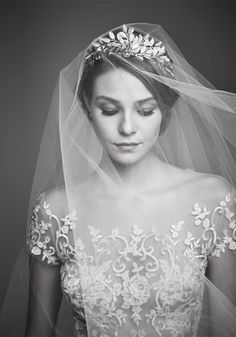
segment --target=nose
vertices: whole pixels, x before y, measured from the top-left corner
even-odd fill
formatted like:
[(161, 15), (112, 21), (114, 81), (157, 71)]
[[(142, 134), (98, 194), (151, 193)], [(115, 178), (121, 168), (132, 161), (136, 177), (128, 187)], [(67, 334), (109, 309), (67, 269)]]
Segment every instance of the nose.
[(120, 120), (118, 130), (120, 134), (125, 136), (129, 136), (136, 133), (137, 129), (135, 123), (135, 122), (131, 113), (123, 113)]

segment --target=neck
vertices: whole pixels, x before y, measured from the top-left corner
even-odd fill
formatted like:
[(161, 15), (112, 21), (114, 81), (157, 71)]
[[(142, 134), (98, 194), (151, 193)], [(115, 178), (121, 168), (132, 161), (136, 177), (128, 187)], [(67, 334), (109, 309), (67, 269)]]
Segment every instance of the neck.
[(133, 164), (127, 165), (122, 165), (116, 162), (112, 162), (113, 165), (118, 174), (117, 175), (119, 178), (119, 183), (124, 186), (125, 191), (133, 193), (144, 190), (149, 188), (153, 185), (154, 173), (155, 177), (159, 176), (161, 181), (161, 170), (165, 164), (152, 152), (149, 152), (139, 161)]

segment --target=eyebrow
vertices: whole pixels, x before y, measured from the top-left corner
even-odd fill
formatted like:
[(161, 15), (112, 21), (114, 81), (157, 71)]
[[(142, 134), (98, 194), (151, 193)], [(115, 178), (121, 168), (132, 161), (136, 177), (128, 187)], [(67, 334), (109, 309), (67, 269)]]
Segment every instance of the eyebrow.
[[(107, 96), (101, 95), (97, 97), (96, 100), (97, 103), (97, 100), (102, 99), (100, 98), (108, 100), (116, 104), (117, 104), (121, 103), (119, 101)], [(142, 100), (136, 101), (136, 103), (141, 104), (151, 100), (157, 101), (152, 97), (153, 96), (149, 97), (148, 97)]]

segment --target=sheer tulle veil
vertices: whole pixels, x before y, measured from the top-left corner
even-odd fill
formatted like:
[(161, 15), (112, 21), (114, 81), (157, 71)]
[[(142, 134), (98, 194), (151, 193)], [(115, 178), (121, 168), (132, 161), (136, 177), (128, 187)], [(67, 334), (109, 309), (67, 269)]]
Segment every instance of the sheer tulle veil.
[[(92, 43), (111, 43), (116, 35), (105, 33), (97, 37), (66, 66), (61, 71), (55, 87), (43, 135), (28, 208), (28, 225), (36, 199), (45, 192), (64, 191), (68, 213), (74, 215), (71, 233), (74, 242), (87, 247), (91, 257), (99, 259), (91, 247), (99, 234), (114, 230), (119, 228), (125, 232), (124, 223), (141, 224), (147, 223), (149, 218), (153, 226), (155, 217), (159, 220), (155, 225), (168, 221), (168, 217), (173, 221), (178, 221), (181, 207), (187, 202), (184, 198), (179, 200), (180, 206), (175, 205), (168, 216), (168, 209), (160, 211), (158, 207), (151, 217), (148, 213), (148, 207), (144, 209), (137, 207), (139, 199), (128, 193), (126, 189), (127, 182), (122, 177), (103, 146), (80, 99), (81, 82), (88, 63), (88, 54), (91, 53)], [(161, 41), (156, 51), (160, 55), (158, 63), (149, 58), (139, 59), (140, 63), (131, 61), (135, 56), (126, 56), (116, 53), (112, 56), (101, 52), (102, 57), (109, 65), (111, 69), (118, 69), (117, 62), (123, 62), (126, 68), (138, 77), (150, 79), (178, 96), (175, 102), (168, 110), (170, 117), (165, 128), (154, 145), (152, 151), (165, 165), (169, 176), (177, 174), (173, 167), (194, 171), (219, 180), (228, 188), (234, 206), (236, 175), (236, 94), (216, 89), (195, 69), (190, 65), (169, 35), (160, 25), (144, 23), (130, 23), (110, 30), (115, 34), (122, 31), (119, 42), (124, 44), (125, 35), (148, 34), (150, 46)], [(231, 236), (230, 249), (224, 248), (221, 259), (222, 273), (214, 276), (214, 284), (207, 276), (205, 259), (199, 255), (199, 268), (194, 271), (198, 283), (191, 287), (197, 287), (202, 308), (198, 308), (201, 314), (197, 319), (193, 319), (195, 325), (199, 325), (196, 335), (188, 333), (182, 335), (177, 332), (175, 336), (224, 337), (233, 336), (236, 331), (236, 299), (226, 297), (227, 292), (217, 286), (223, 276), (228, 289), (236, 280), (236, 256), (234, 246), (236, 239), (236, 226), (234, 220), (230, 224)], [(1, 321), (4, 335), (23, 335), (27, 315), (29, 279), (28, 251), (24, 247), (14, 268), (2, 312)], [(117, 327), (120, 323), (112, 316), (106, 316), (110, 323), (110, 332), (105, 329), (104, 317), (97, 317), (97, 331), (101, 331), (100, 335), (94, 333), (94, 321), (91, 317), (91, 306), (84, 306), (84, 316), (88, 336), (116, 336)], [(206, 243), (217, 243), (217, 233), (206, 225), (204, 235)], [(126, 208), (105, 207), (106, 202), (117, 198), (125, 200)], [(60, 318), (55, 328), (59, 336), (67, 336), (65, 320)], [(81, 301), (87, 302), (87, 282), (81, 285), (82, 290)], [(162, 326), (155, 323), (156, 334), (144, 336), (162, 336)], [(192, 268), (192, 257), (185, 255), (182, 260)], [(93, 212), (94, 200), (100, 200), (100, 205), (95, 216)], [(149, 70), (140, 66), (142, 62), (150, 62)], [(62, 304), (60, 317), (67, 315)], [(197, 307), (200, 303), (197, 298), (191, 303)], [(79, 261), (82, 253), (78, 249), (76, 257)], [(125, 332), (132, 328), (127, 320)], [(103, 243), (108, 257), (111, 253)], [(14, 326), (10, 325), (13, 320), (20, 323)], [(117, 81), (123, 81), (122, 77), (117, 76)], [(132, 88), (126, 87), (132, 96)], [(166, 105), (160, 101), (164, 110)], [(174, 336), (170, 334), (163, 334), (163, 336)], [(143, 195), (142, 203), (146, 201)], [(186, 306), (182, 311), (187, 312)], [(150, 307), (144, 309), (149, 312)], [(93, 236), (91, 240), (91, 229)]]

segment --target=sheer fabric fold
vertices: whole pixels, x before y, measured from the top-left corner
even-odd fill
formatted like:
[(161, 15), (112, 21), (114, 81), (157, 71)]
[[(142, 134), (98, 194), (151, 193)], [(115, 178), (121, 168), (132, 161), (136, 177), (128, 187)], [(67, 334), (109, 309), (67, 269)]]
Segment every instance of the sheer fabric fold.
[[(195, 69), (189, 64), (173, 41), (159, 24), (131, 23), (127, 27), (134, 27), (134, 31), (150, 34), (156, 41), (162, 41), (172, 62), (174, 76), (163, 73), (155, 62), (151, 62), (152, 71), (147, 71), (140, 67), (129, 57), (103, 55), (104, 60), (110, 64), (111, 69), (118, 69), (117, 60), (121, 60), (134, 75), (153, 79), (178, 94), (178, 99), (171, 109), (171, 116), (168, 125), (152, 149), (153, 153), (165, 166), (170, 179), (176, 175), (176, 167), (187, 172), (198, 172), (199, 182), (197, 190), (180, 191), (178, 200), (171, 198), (171, 192), (165, 189), (155, 190), (155, 182), (148, 192), (137, 188), (135, 196), (127, 188), (127, 184), (108, 155), (97, 135), (80, 99), (81, 83), (86, 64), (86, 54), (91, 44), (77, 55), (72, 62), (61, 71), (56, 85), (42, 139), (28, 210), (27, 247), (29, 254), (49, 267), (60, 268), (61, 286), (64, 297), (57, 324), (52, 323), (57, 336), (68, 336), (72, 333), (69, 326), (70, 309), (75, 335), (86, 337), (152, 337), (156, 336), (169, 337), (233, 337), (236, 332), (236, 198), (235, 192), (236, 174), (236, 94), (217, 90)], [(30, 267), (25, 268), (22, 297), (23, 313), (27, 312)], [(6, 300), (2, 317), (10, 316), (15, 297), (11, 295)], [(117, 79), (133, 95), (132, 89), (117, 74)], [(152, 173), (152, 169), (147, 166), (147, 175)], [(27, 266), (27, 251), (23, 262)], [(13, 273), (13, 281), (20, 278)], [(26, 324), (26, 316), (20, 324)], [(15, 284), (9, 288), (15, 291)], [(118, 26), (113, 31), (122, 30)], [(101, 37), (109, 37), (107, 32)], [(45, 308), (45, 316), (50, 316)], [(39, 293), (38, 300), (43, 301)], [(35, 292), (37, 298), (37, 286)]]

